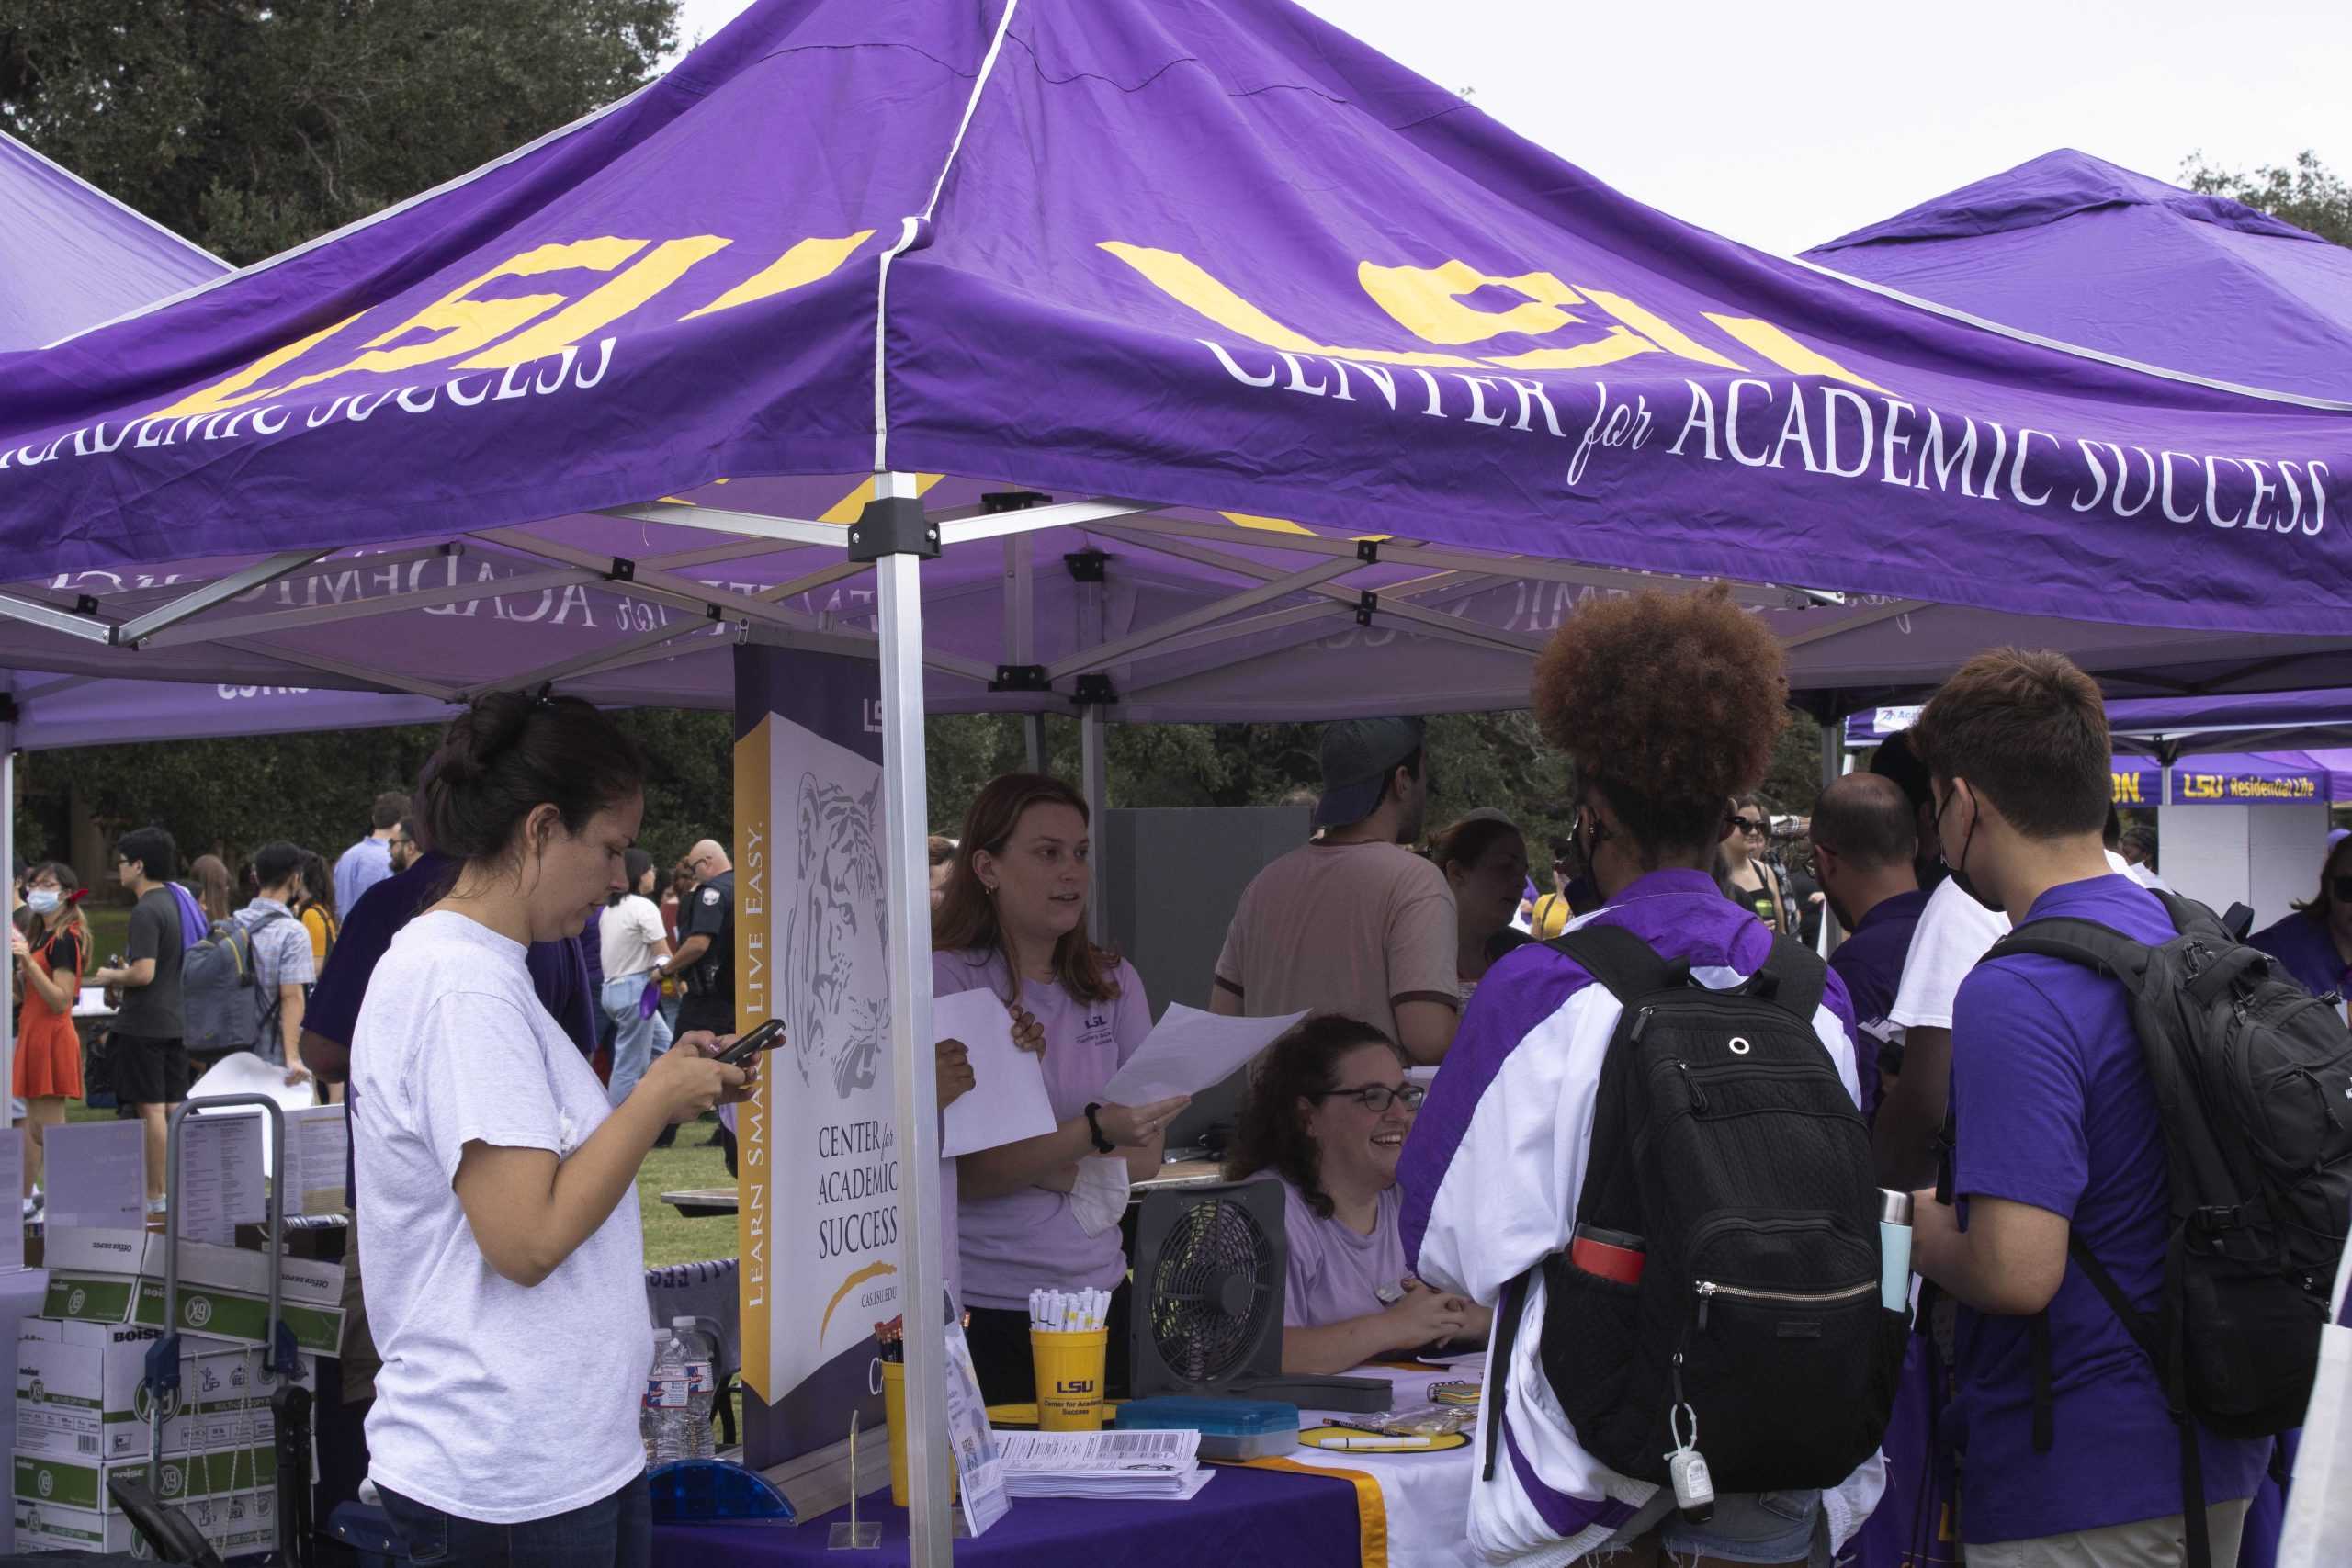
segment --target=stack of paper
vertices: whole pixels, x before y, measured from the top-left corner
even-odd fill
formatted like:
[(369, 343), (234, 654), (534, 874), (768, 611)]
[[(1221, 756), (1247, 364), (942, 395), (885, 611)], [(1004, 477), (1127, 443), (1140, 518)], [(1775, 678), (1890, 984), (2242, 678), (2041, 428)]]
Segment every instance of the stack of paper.
[(1063, 1497), (1186, 1500), (1196, 1495), (1216, 1473), (1198, 1462), (1199, 1432), (1173, 1429), (1083, 1432), (1019, 1432), (996, 1434), (1008, 1494), (1013, 1497)]

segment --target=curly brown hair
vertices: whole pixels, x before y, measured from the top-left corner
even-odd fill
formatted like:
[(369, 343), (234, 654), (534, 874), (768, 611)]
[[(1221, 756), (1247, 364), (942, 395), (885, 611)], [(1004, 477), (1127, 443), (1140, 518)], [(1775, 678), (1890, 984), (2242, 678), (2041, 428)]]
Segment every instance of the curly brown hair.
[(1411, 1066), (1408, 1055), (1378, 1028), (1341, 1015), (1327, 1012), (1306, 1019), (1272, 1044), (1255, 1066), (1223, 1173), (1227, 1181), (1240, 1181), (1270, 1168), (1295, 1186), (1312, 1213), (1329, 1219), (1334, 1204), (1320, 1184), (1319, 1151), (1298, 1110), (1299, 1100), (1314, 1099), (1338, 1088), (1337, 1066), (1341, 1058), (1364, 1046), (1383, 1046), (1395, 1053), (1401, 1066)]
[(1564, 624), (1535, 663), (1532, 696), (1536, 717), (1547, 738), (1575, 761), (1580, 783), (1598, 783), (1649, 865), (1664, 852), (1715, 844), (1729, 800), (1756, 787), (1770, 767), (1774, 741), (1787, 720), (1784, 652), (1762, 620), (1733, 604), (1727, 588), (1716, 583), (1684, 596), (1645, 592), (1629, 598), (1589, 600)]

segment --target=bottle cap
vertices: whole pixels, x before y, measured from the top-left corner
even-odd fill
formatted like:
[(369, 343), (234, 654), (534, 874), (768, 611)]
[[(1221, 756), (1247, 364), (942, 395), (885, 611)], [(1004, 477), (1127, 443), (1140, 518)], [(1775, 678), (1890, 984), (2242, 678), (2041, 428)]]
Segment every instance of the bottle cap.
[(1908, 1225), (1912, 1223), (1914, 1201), (1911, 1192), (1880, 1189), (1879, 1192), (1880, 1201), (1880, 1218), (1882, 1223)]
[[(676, 1328), (684, 1328), (691, 1329), (696, 1326), (696, 1319), (691, 1315), (676, 1315), (671, 1320), (672, 1327)], [(1907, 1208), (1908, 1199), (1906, 1194), (1905, 1199), (1907, 1218)]]

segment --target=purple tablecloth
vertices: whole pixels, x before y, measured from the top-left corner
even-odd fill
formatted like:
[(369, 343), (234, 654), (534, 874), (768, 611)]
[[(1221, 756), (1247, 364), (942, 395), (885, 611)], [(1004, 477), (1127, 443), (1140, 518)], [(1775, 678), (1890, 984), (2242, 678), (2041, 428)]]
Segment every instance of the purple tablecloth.
[[(1039, 1499), (1016, 1500), (1007, 1516), (979, 1539), (956, 1542), (957, 1564), (1016, 1568), (1065, 1563), (1091, 1568), (1200, 1568), (1201, 1564), (1282, 1563), (1286, 1568), (1359, 1568), (1358, 1509), (1353, 1484), (1344, 1479), (1220, 1465), (1215, 1479), (1191, 1501), (1178, 1503)], [(861, 1516), (882, 1523), (882, 1546), (875, 1551), (832, 1553), (826, 1549), (831, 1523), (847, 1518), (846, 1507), (798, 1527), (657, 1526), (653, 1538), (653, 1568), (731, 1568), (735, 1564), (807, 1564), (810, 1568), (905, 1568), (910, 1559), (907, 1511), (888, 1506), (886, 1487), (861, 1503)]]

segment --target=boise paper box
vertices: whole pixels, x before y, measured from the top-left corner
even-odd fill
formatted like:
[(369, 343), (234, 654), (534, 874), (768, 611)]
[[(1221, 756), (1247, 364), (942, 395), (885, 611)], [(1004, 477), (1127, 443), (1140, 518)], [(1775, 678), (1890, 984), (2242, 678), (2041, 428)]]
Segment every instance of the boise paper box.
[[(131, 1525), (108, 1495), (107, 1483), (119, 1477), (148, 1483), (150, 1467), (146, 1460), (108, 1463), (19, 1456), (14, 1461), (13, 1515), (17, 1550), (48, 1548), (146, 1554)], [(265, 1448), (164, 1460), (155, 1492), (162, 1501), (178, 1507), (223, 1551), (264, 1548), (274, 1541), (277, 1462), (274, 1450)]]
[[(341, 1265), (183, 1240), (179, 1244), (179, 1329), (215, 1338), (260, 1347), (266, 1332), (268, 1273), (274, 1260), (281, 1281), (281, 1313), (300, 1350), (314, 1355), (336, 1355), (341, 1338), (343, 1271)], [(43, 1317), (164, 1326), (166, 1239), (159, 1234), (134, 1230), (60, 1228), (46, 1238), (50, 1280)]]
[[(16, 1395), (16, 1450), (21, 1455), (107, 1461), (148, 1456), (156, 1404), (142, 1386), (148, 1347), (163, 1337), (160, 1328), (36, 1317), (20, 1324)], [(264, 1365), (260, 1350), (217, 1344), (198, 1335), (182, 1337), (181, 1388), (163, 1404), (164, 1452), (178, 1454), (270, 1444), (276, 1432), (267, 1403), (281, 1381)], [(315, 1392), (315, 1359), (304, 1356), (295, 1382)]]

